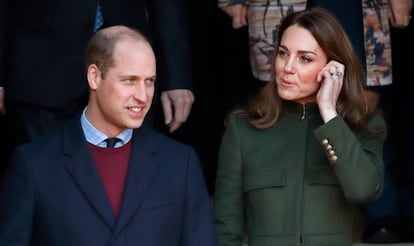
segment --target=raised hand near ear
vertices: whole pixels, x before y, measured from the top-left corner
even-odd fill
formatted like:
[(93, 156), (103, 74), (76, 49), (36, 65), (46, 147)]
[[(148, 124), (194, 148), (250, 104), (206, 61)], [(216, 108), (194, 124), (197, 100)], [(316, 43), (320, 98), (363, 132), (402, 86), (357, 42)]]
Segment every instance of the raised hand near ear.
[(344, 77), (345, 68), (343, 64), (335, 61), (331, 61), (325, 65), (319, 73), (317, 77), (317, 81), (321, 82), (320, 88), (317, 94), (317, 103), (322, 117), (325, 123), (332, 119), (337, 115), (336, 106), (337, 101), (342, 88)]

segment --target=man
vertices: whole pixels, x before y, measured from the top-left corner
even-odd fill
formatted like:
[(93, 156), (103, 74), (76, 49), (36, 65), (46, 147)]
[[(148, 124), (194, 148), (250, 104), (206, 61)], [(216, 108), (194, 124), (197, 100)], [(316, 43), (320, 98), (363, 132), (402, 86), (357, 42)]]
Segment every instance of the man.
[[(83, 56), (87, 42), (96, 28), (121, 24), (138, 29), (153, 41), (159, 64), (159, 80), (157, 92), (161, 93), (161, 103), (163, 107), (164, 119), (169, 131), (174, 132), (186, 120), (190, 112), (194, 99), (192, 88), (191, 67), (185, 0), (116, 0), (84, 0), (62, 1), (52, 0), (28, 1), (0, 0), (0, 112), (5, 112), (10, 125), (6, 130), (11, 139), (7, 143), (15, 146), (33, 139), (60, 125), (83, 108), (86, 103), (88, 90), (84, 81)], [(96, 16), (102, 16), (99, 24)]]
[[(209, 199), (198, 159), (192, 148), (167, 138), (143, 124), (144, 118), (149, 111), (154, 94), (154, 84), (156, 76), (156, 60), (150, 44), (143, 35), (125, 26), (113, 26), (99, 31), (92, 37), (86, 52), (87, 76), (89, 87), (89, 101), (81, 116), (67, 123), (63, 127), (18, 148), (13, 156), (0, 191), (0, 245), (86, 245), (90, 246), (115, 245), (165, 246), (216, 245)], [(107, 148), (107, 138), (119, 140), (112, 148)]]

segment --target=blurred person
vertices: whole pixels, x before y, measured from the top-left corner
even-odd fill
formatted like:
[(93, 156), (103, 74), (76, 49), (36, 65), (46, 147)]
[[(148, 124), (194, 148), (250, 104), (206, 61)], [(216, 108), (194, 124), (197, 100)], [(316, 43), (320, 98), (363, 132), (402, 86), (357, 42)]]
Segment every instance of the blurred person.
[(210, 203), (197, 155), (192, 148), (162, 135), (144, 124), (144, 120), (150, 109), (154, 95), (156, 75), (156, 59), (150, 43), (141, 33), (125, 26), (113, 26), (99, 30), (92, 38), (86, 51), (87, 80), (89, 87), (89, 101), (83, 112), (58, 128), (31, 142), (19, 146), (13, 156), (0, 189), (0, 245), (86, 245), (91, 246), (116, 245), (215, 246), (216, 242)]
[(325, 9), (315, 8), (286, 15), (279, 28), (270, 82), (266, 84), (248, 106), (231, 114), (221, 143), (214, 201), (214, 216), (219, 245), (242, 245), (245, 229), (249, 245), (352, 245), (353, 213), (356, 207), (378, 198), (382, 190), (384, 169), (382, 155), (383, 145), (386, 134), (385, 123), (381, 116), (368, 110), (363, 87), (364, 75), (362, 66), (350, 41), (338, 20)]

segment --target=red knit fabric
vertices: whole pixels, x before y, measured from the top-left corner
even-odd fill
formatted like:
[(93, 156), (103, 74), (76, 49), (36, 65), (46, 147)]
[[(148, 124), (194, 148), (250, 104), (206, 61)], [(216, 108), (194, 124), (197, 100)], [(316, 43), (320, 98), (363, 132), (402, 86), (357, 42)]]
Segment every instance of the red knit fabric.
[(90, 144), (89, 144), (92, 154), (94, 160), (106, 192), (114, 213), (116, 217), (118, 217), (122, 202), (124, 186), (129, 161), (131, 146), (131, 141), (119, 148), (103, 148)]

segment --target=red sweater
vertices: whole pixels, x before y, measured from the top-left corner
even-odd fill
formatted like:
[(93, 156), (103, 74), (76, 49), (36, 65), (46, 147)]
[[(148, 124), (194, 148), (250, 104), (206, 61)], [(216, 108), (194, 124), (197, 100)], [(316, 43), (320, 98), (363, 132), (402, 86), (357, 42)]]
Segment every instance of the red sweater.
[(127, 172), (130, 154), (131, 146), (131, 141), (119, 148), (103, 148), (90, 144), (89, 145), (91, 152), (104, 187), (116, 218), (118, 217), (122, 202), (124, 186), (125, 181)]

